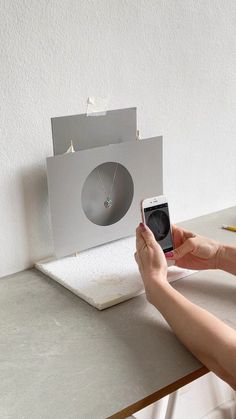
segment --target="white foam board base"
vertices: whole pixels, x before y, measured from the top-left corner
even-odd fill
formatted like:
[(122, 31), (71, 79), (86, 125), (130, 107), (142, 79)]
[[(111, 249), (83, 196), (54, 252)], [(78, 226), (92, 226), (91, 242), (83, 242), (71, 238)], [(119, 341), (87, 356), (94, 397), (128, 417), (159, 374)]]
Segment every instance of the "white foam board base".
[[(51, 258), (36, 263), (35, 267), (42, 272), (65, 287), (97, 309), (102, 310), (141, 294), (144, 292), (143, 283), (139, 273), (137, 265), (134, 259), (135, 245), (135, 237), (130, 237), (125, 239), (119, 240), (91, 249), (87, 250), (75, 255), (59, 259)], [(196, 271), (186, 270), (172, 266), (168, 268), (168, 281), (171, 282), (189, 275)]]

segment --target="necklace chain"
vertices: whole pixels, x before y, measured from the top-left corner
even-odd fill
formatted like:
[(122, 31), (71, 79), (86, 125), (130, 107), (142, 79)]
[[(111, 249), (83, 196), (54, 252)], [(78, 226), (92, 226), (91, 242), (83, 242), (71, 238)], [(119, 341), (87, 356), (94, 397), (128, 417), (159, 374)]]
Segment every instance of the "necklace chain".
[(102, 180), (102, 179), (99, 168), (96, 170), (98, 170), (98, 174), (100, 185), (104, 191), (105, 193), (106, 198), (104, 202), (105, 209), (106, 208), (110, 208), (113, 206), (113, 202), (111, 198), (111, 194), (113, 190), (115, 180), (118, 168), (118, 162), (114, 171), (112, 182), (110, 189), (108, 193), (107, 192), (105, 188), (104, 183)]
[(117, 162), (116, 166), (113, 176), (113, 178), (112, 183), (108, 194), (105, 188), (104, 183), (102, 180), (99, 168), (98, 167), (98, 172), (100, 184), (105, 193), (106, 197), (110, 197), (111, 194), (113, 189), (116, 176), (118, 167), (118, 163)]

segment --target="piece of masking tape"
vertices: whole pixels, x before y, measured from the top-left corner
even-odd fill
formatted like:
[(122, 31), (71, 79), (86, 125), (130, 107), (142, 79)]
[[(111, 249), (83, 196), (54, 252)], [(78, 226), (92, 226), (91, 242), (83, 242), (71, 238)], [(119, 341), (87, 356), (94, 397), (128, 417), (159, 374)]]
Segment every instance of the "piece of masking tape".
[(90, 96), (87, 100), (87, 113), (86, 111), (87, 116), (101, 116), (106, 115), (108, 106), (109, 98), (98, 97)]
[(66, 152), (64, 154), (70, 153), (74, 153), (75, 152), (73, 142), (71, 139), (70, 144), (70, 145)]

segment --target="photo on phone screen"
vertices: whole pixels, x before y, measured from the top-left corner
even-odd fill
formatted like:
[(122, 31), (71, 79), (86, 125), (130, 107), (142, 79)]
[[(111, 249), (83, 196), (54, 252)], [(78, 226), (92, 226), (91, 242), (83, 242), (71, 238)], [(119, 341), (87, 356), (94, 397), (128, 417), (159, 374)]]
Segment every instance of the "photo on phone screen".
[(153, 206), (144, 208), (145, 224), (150, 228), (154, 235), (156, 240), (160, 245), (165, 253), (173, 250), (173, 246), (170, 221), (169, 215), (168, 204), (166, 201), (165, 203), (160, 204)]

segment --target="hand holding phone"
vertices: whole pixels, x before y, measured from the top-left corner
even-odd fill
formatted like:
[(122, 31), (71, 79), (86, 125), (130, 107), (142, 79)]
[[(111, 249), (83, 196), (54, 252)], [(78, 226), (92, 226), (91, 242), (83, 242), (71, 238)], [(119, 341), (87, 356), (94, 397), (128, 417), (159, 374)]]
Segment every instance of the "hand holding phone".
[(150, 228), (154, 235), (156, 240), (162, 248), (164, 253), (169, 252), (173, 250), (173, 243), (169, 213), (168, 204), (166, 196), (162, 195), (160, 196), (156, 196), (151, 198), (147, 198), (142, 201), (141, 205), (142, 219), (144, 223)]

